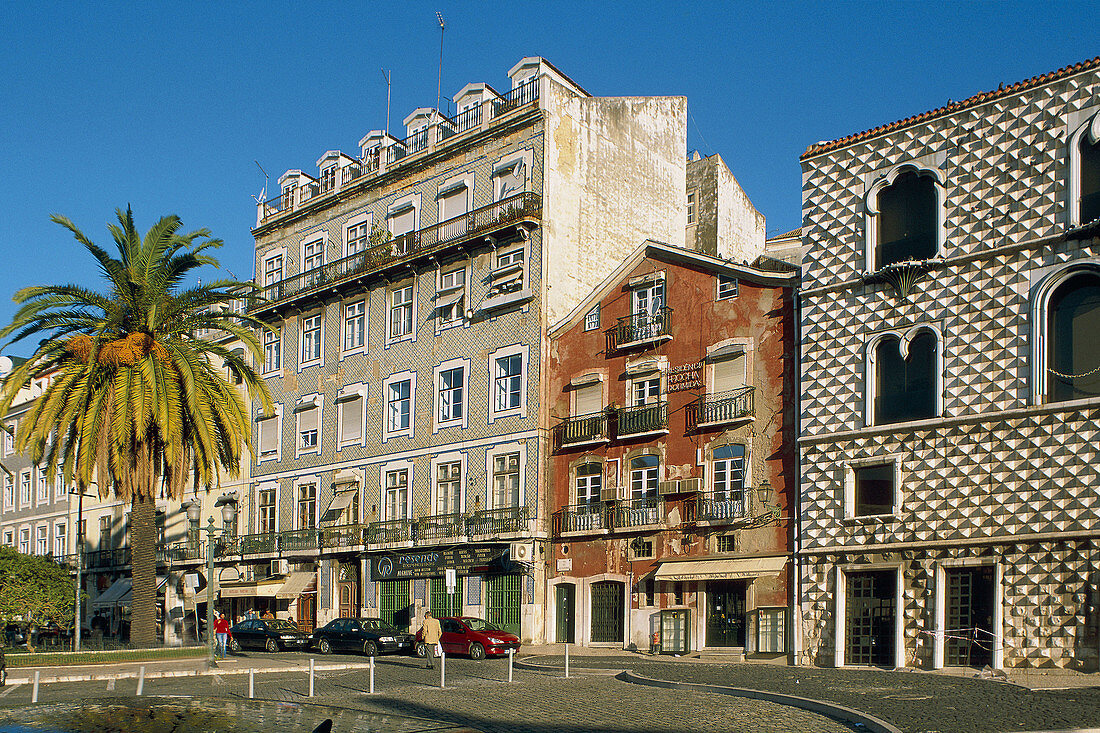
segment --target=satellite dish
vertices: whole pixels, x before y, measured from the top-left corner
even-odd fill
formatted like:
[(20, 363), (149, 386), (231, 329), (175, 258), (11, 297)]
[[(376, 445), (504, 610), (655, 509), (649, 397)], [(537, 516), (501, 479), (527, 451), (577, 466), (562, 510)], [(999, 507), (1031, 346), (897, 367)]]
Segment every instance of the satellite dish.
[(649, 312), (650, 310), (650, 316), (654, 318), (658, 317), (662, 308), (662, 299), (660, 295), (656, 295), (651, 298)]

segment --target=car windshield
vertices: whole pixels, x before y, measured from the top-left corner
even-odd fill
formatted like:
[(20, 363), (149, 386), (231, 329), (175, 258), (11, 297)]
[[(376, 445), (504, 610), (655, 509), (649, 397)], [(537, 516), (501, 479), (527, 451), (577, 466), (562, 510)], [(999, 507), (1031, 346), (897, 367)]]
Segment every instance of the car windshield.
[(377, 631), (396, 631), (397, 629), (382, 619), (374, 618), (363, 618), (359, 620), (363, 629)]
[(471, 631), (503, 631), (500, 628), (484, 620), (476, 618), (462, 618)]
[(268, 621), (267, 624), (268, 628), (275, 631), (298, 631), (297, 625), (290, 621), (284, 620), (277, 620), (275, 621)]

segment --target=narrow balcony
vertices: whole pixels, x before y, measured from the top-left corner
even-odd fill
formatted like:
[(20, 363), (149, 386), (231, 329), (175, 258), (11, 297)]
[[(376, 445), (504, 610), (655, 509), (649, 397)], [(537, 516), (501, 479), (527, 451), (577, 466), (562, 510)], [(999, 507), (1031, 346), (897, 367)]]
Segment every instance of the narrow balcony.
[(617, 501), (611, 511), (614, 529), (619, 529), (658, 526), (664, 524), (664, 501), (658, 497), (644, 497)]
[(306, 554), (316, 553), (320, 546), (320, 531), (315, 528), (279, 532), (278, 547), (281, 555)]
[(415, 537), (415, 529), (413, 520), (405, 519), (382, 521), (372, 523), (368, 532), (367, 540), (369, 545), (395, 545), (411, 543)]
[(131, 565), (131, 547), (125, 547), (123, 548), (94, 550), (86, 553), (84, 565), (86, 569), (90, 569), (116, 567), (123, 567)]
[(602, 532), (610, 526), (607, 506), (602, 502), (591, 503), (565, 506), (554, 515), (553, 530), (556, 535), (576, 533)]
[(636, 313), (618, 319), (617, 325), (610, 332), (612, 349), (626, 349), (672, 339), (670, 329), (672, 308), (663, 307), (650, 312)]
[(687, 406), (687, 418), (689, 429), (715, 426), (747, 420), (754, 416), (754, 387), (744, 387), (729, 391), (705, 395)]
[(542, 199), (536, 194), (527, 192), (518, 194), (428, 227), (395, 237), (389, 241), (261, 288), (258, 293), (260, 300), (249, 305), (249, 312), (253, 314), (274, 309), (276, 306), (345, 284), (395, 265), (404, 264), (417, 258), (429, 256), (448, 246), (498, 231), (525, 221), (536, 221), (541, 217)]
[(427, 543), (439, 541), (452, 541), (466, 535), (465, 522), (465, 516), (459, 513), (424, 516), (420, 519), (417, 528), (417, 541)]
[(206, 554), (205, 550), (206, 542), (194, 540), (190, 541), (168, 544), (159, 544), (156, 552), (157, 564), (182, 564), (192, 562), (200, 562), (205, 560)]
[(659, 402), (650, 404), (617, 409), (617, 437), (622, 438), (668, 433), (668, 415), (666, 402)]
[(747, 516), (744, 491), (720, 491), (700, 494), (697, 498), (695, 521), (706, 522), (713, 524), (731, 523)]
[(569, 448), (608, 442), (607, 416), (603, 412), (571, 417), (564, 420), (554, 428), (555, 440), (558, 449)]
[(360, 550), (367, 544), (366, 540), (371, 525), (363, 524), (350, 524), (324, 527), (320, 530), (321, 553), (334, 554)]
[(467, 520), (467, 532), (470, 537), (497, 537), (514, 534), (524, 534), (528, 532), (529, 516), (528, 508), (524, 506), (515, 506), (475, 511)]

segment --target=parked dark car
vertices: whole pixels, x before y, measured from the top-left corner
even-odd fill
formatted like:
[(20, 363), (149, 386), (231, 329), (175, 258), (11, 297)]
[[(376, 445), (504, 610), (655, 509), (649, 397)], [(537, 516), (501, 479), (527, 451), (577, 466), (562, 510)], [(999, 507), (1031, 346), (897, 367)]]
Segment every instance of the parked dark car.
[[(482, 659), (487, 655), (497, 656), (507, 654), (509, 649), (519, 652), (520, 641), (517, 636), (479, 618), (471, 617), (445, 617), (439, 619), (442, 632), (440, 643), (445, 654), (465, 654), (476, 660)], [(416, 636), (416, 654), (422, 658), (427, 652), (419, 630)]]
[(244, 648), (264, 649), (269, 652), (275, 652), (286, 649), (308, 649), (312, 636), (299, 630), (296, 624), (287, 620), (250, 619), (240, 622), (231, 628), (231, 639), (229, 646), (232, 651), (237, 652)]
[(321, 653), (326, 654), (336, 651), (360, 651), (370, 657), (381, 653), (403, 652), (412, 655), (415, 651), (414, 638), (411, 634), (401, 631), (387, 622), (379, 618), (342, 618), (335, 619), (313, 633), (313, 644)]

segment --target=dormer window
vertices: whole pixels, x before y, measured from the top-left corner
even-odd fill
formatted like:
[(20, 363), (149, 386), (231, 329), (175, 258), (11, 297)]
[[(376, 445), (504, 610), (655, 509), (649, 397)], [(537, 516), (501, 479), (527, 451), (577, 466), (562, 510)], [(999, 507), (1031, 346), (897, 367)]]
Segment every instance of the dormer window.
[(323, 194), (335, 189), (337, 166), (333, 165), (323, 169), (321, 172), (320, 187), (320, 192)]
[(868, 271), (876, 271), (888, 266), (908, 261), (922, 261), (935, 257), (941, 249), (943, 224), (941, 185), (936, 171), (919, 169), (911, 165), (903, 165), (895, 168), (880, 178), (869, 190), (865, 201), (866, 217), (865, 225), (868, 256)]
[(281, 210), (285, 211), (291, 209), (294, 204), (295, 192), (298, 185), (297, 181), (293, 181), (283, 187), (282, 192)]

